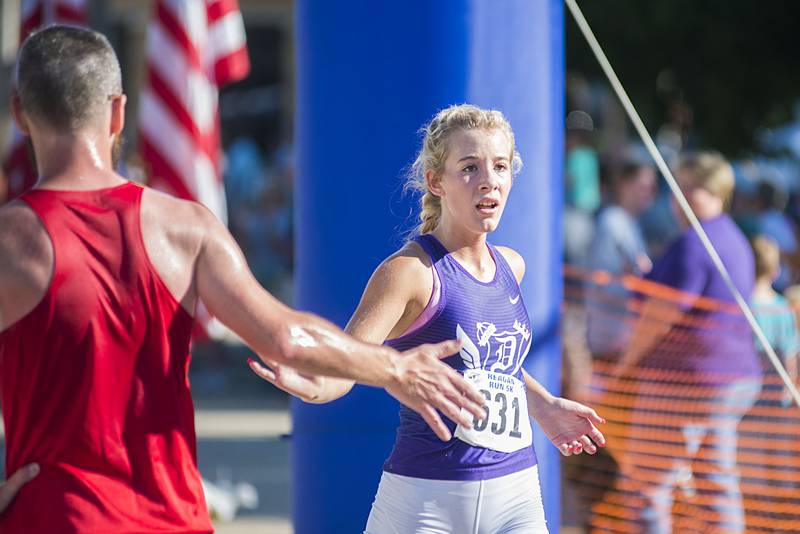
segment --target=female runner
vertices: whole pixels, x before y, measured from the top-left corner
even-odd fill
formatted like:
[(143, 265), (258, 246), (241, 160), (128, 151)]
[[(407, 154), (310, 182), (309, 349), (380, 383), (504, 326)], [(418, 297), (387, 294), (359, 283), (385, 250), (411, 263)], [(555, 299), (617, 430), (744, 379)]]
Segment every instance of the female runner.
[[(422, 191), (420, 222), (417, 235), (376, 269), (346, 330), (355, 337), (401, 349), (454, 338), (462, 341), (462, 350), (444, 360), (466, 376), (486, 397), (485, 415), (468, 429), (446, 418), (448, 440), (443, 442), (418, 414), (402, 406), (396, 444), (388, 457), (366, 528), (366, 534), (403, 533), (547, 533), (529, 415), (533, 416), (562, 454), (594, 453), (606, 441), (595, 425), (604, 421), (592, 408), (551, 395), (521, 367), (534, 338), (519, 286), (526, 268), (522, 257), (511, 248), (489, 245), (486, 236), (498, 226), (517, 170), (521, 167), (511, 126), (500, 112), (462, 104), (441, 110), (425, 128), (423, 145), (414, 164), (410, 185)], [(252, 369), (263, 378), (309, 402), (326, 403), (347, 393), (353, 383), (329, 378), (305, 376), (279, 365), (269, 369), (251, 362)]]

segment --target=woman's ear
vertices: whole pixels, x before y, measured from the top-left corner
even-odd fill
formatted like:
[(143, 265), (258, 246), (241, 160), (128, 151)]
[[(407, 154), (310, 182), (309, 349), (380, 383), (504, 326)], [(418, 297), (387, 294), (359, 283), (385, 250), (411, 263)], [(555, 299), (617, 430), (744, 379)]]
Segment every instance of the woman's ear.
[(444, 196), (444, 191), (441, 185), (441, 177), (432, 170), (426, 170), (424, 176), (427, 187), (429, 191), (433, 194), (438, 197)]

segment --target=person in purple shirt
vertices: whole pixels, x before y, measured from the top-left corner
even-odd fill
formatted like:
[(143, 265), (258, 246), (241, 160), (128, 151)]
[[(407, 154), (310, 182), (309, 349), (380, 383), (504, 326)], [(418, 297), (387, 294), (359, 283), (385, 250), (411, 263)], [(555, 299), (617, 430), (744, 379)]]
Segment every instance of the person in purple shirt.
[[(387, 461), (366, 528), (366, 533), (547, 533), (529, 416), (534, 416), (561, 454), (593, 453), (606, 441), (595, 425), (604, 422), (593, 409), (552, 395), (521, 368), (533, 340), (530, 321), (518, 286), (525, 269), (523, 258), (512, 249), (487, 244), (487, 234), (497, 227), (521, 160), (515, 150), (513, 131), (501, 113), (463, 104), (441, 110), (428, 125), (410, 184), (422, 192), (419, 234), (377, 267), (346, 330), (359, 339), (385, 343), (396, 348), (424, 345), (438, 339), (460, 339), (463, 349), (443, 360), (464, 375), (486, 397), (485, 415), (466, 428), (447, 418), (448, 440), (440, 440), (418, 414), (402, 406), (395, 447)], [(326, 402), (346, 394), (352, 382), (305, 377), (306, 382), (290, 369), (266, 370), (254, 364), (254, 371), (287, 391), (317, 402)]]
[[(633, 480), (645, 498), (644, 505), (635, 508), (645, 532), (671, 533), (674, 490), (679, 487), (688, 498), (700, 495), (698, 514), (713, 531), (742, 532), (745, 526), (737, 465), (737, 426), (757, 398), (761, 385), (761, 367), (749, 326), (696, 232), (675, 203), (674, 210), (684, 230), (655, 264), (648, 278), (669, 289), (650, 290), (630, 343), (615, 375), (628, 378), (636, 393), (628, 437), (615, 453), (626, 485)], [(702, 152), (683, 156), (676, 168), (676, 180), (743, 298), (748, 299), (753, 291), (755, 274), (753, 254), (748, 241), (725, 211), (735, 185), (732, 167), (717, 153)], [(659, 436), (673, 446), (672, 453), (658, 448)]]

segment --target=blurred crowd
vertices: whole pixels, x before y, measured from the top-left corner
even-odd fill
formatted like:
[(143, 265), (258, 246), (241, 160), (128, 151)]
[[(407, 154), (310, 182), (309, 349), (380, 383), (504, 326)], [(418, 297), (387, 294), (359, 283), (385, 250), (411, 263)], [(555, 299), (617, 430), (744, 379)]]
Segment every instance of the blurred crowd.
[[(673, 194), (640, 141), (628, 130), (623, 112), (606, 90), (590, 84), (579, 75), (571, 75), (568, 84), (568, 113), (566, 117), (565, 200), (564, 223), (564, 259), (566, 264), (592, 271), (603, 271), (617, 275), (647, 276), (654, 262), (682, 232)], [(760, 156), (731, 161), (735, 175), (735, 189), (725, 208), (744, 235), (755, 244), (756, 261), (770, 249), (777, 248), (778, 271), (769, 285), (776, 292), (772, 299), (800, 309), (800, 172), (796, 163), (800, 158), (799, 152), (774, 161)], [(674, 166), (682, 153), (711, 148), (698, 146), (693, 129), (693, 111), (678, 95), (665, 96), (666, 121), (657, 128), (654, 136), (657, 146), (670, 167)], [(771, 134), (764, 147), (754, 147), (754, 152), (772, 153), (780, 135)], [(791, 133), (800, 130), (800, 120), (786, 128), (783, 137), (799, 137)], [(756, 304), (765, 305), (765, 295), (762, 290), (751, 296)]]
[(252, 138), (242, 137), (233, 140), (225, 150), (225, 169), (224, 173), (228, 206), (229, 228), (242, 248), (255, 275), (261, 284), (282, 301), (290, 303), (292, 298), (293, 249), (293, 199), (294, 179), (291, 147), (281, 146), (267, 155)]
[(567, 89), (564, 232), (565, 288), (563, 395), (590, 403), (608, 416), (609, 451), (596, 458), (572, 460), (566, 467), (567, 492), (577, 492), (577, 509), (569, 510), (586, 529), (668, 532), (683, 528), (727, 532), (795, 530), (800, 527), (799, 515), (781, 509), (782, 504), (800, 501), (800, 489), (793, 482), (800, 472), (799, 451), (794, 445), (781, 449), (774, 442), (791, 438), (800, 415), (759, 339), (751, 331), (727, 286), (730, 282), (751, 306), (756, 320), (792, 381), (798, 383), (800, 287), (800, 232), (799, 154), (784, 155), (782, 161), (763, 156), (728, 163), (721, 155), (699, 144), (693, 130), (693, 110), (675, 93), (665, 97), (666, 121), (655, 130), (654, 140), (731, 277), (721, 276), (642, 145), (629, 134), (621, 111), (606, 92), (572, 75)]

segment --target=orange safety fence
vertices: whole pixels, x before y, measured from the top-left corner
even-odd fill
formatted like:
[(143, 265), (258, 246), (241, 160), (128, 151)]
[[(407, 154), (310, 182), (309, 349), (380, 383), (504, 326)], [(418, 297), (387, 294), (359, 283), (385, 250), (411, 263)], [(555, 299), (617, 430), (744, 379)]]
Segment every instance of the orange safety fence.
[[(737, 305), (693, 296), (647, 281), (566, 267), (562, 331), (565, 368), (565, 394), (594, 407), (608, 422), (601, 427), (609, 443), (600, 455), (564, 458), (565, 497), (563, 516), (566, 524), (582, 524), (587, 532), (744, 532), (763, 533), (800, 532), (800, 409), (793, 403), (775, 369), (763, 353)], [(773, 347), (792, 374), (797, 372), (798, 328), (790, 308), (753, 308), (759, 323), (769, 326), (780, 318), (794, 329), (791, 343), (784, 331)]]

